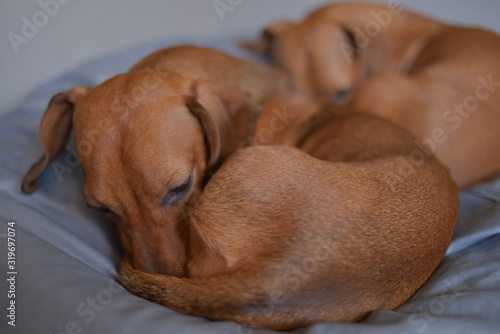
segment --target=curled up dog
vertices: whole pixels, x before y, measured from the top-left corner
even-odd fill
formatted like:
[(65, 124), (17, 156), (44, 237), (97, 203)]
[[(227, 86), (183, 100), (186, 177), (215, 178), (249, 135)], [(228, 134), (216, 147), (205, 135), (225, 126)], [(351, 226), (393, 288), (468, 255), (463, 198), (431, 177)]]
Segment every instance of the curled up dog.
[(275, 23), (263, 31), (261, 39), (249, 47), (254, 51), (268, 54), (275, 65), (286, 72), (293, 80), (298, 88), (318, 98), (348, 105), (351, 109), (388, 119), (405, 128), (417, 138), (421, 160), (434, 154), (449, 170), (460, 188), (485, 180), (500, 171), (500, 36), (484, 30), (447, 25), (403, 10), (402, 6), (396, 6), (368, 3), (336, 3), (318, 9), (307, 16), (302, 22), (294, 23), (286, 21)]
[[(178, 311), (217, 320), (232, 320), (249, 327), (290, 330), (321, 322), (347, 322), (360, 320), (375, 309), (391, 309), (403, 303), (421, 286), (440, 262), (451, 240), (458, 209), (457, 189), (447, 170), (433, 157), (417, 168), (408, 165), (406, 158), (415, 149), (414, 138), (399, 127), (376, 117), (338, 111), (325, 106), (312, 117), (296, 143), (303, 151), (287, 146), (257, 146), (241, 149), (229, 157), (209, 181), (190, 215), (187, 278), (143, 272), (134, 268), (126, 256), (120, 266), (120, 281), (130, 292)], [(300, 276), (291, 277), (291, 270), (302, 272)]]

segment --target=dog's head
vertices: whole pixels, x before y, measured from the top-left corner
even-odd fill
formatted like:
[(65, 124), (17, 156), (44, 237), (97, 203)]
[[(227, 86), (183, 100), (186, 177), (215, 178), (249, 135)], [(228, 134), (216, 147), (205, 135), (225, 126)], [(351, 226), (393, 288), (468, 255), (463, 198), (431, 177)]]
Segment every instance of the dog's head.
[(145, 70), (116, 76), (91, 90), (83, 87), (77, 87), (55, 96), (50, 102), (41, 124), (40, 133), (45, 155), (27, 174), (22, 183), (22, 190), (27, 193), (33, 192), (38, 187), (37, 178), (57, 154), (64, 147), (73, 124), (76, 147), (86, 180), (84, 191), (88, 205), (116, 223), (125, 254), (137, 269), (181, 276), (185, 272), (186, 249), (189, 227), (189, 211), (200, 194), (204, 183), (209, 175), (224, 159), (250, 136), (260, 111), (260, 106), (245, 93), (235, 88), (201, 80), (196, 81), (185, 79), (173, 73), (157, 73)]
[(354, 32), (349, 26), (331, 18), (317, 17), (307, 17), (303, 22), (296, 24), (287, 21), (275, 23), (263, 31), (260, 39), (257, 43), (243, 46), (254, 52), (268, 55), (273, 63), (289, 75), (299, 89), (321, 99), (328, 100), (335, 103), (342, 103), (347, 101), (356, 85), (366, 74), (366, 68), (368, 59), (366, 55), (367, 51), (359, 46)]

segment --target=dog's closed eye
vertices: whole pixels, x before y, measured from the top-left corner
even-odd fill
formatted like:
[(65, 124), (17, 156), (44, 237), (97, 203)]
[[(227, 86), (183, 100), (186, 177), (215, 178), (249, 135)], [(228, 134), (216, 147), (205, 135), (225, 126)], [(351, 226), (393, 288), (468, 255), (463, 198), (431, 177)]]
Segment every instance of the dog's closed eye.
[(354, 53), (354, 54), (356, 57), (359, 51), (359, 46), (358, 46), (356, 41), (356, 37), (352, 31), (347, 27), (346, 26), (342, 26), (343, 32), (347, 41), (353, 49)]
[(163, 205), (171, 205), (176, 203), (187, 193), (190, 188), (192, 184), (192, 173), (182, 184), (168, 191), (163, 203)]
[(97, 212), (105, 214), (111, 213), (113, 212), (106, 207), (97, 207), (95, 208), (94, 208)]
[(106, 218), (112, 220), (116, 220), (118, 217), (118, 215), (105, 206), (101, 206), (97, 207), (91, 207)]

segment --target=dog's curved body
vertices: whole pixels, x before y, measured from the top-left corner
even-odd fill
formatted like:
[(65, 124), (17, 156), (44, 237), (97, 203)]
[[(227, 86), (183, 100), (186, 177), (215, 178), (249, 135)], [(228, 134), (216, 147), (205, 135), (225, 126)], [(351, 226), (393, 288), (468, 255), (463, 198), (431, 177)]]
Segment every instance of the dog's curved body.
[(397, 123), (418, 138), (420, 149), (419, 160), (425, 159), (433, 153), (448, 168), (460, 188), (485, 179), (500, 171), (500, 36), (484, 30), (449, 26), (403, 10), (401, 6), (361, 3), (340, 3), (330, 5), (316, 10), (299, 23), (280, 22), (266, 29), (260, 42), (253, 46), (254, 50), (261, 52), (267, 51), (275, 64), (289, 74), (299, 88), (319, 98), (331, 99), (347, 104), (354, 110), (379, 116)]
[(129, 291), (179, 311), (218, 320), (233, 320), (247, 326), (283, 330), (289, 330), (320, 322), (359, 320), (375, 309), (391, 309), (403, 303), (425, 281), (440, 262), (451, 240), (458, 208), (457, 188), (446, 170), (432, 157), (416, 168), (406, 159), (417, 147), (408, 133), (388, 122), (370, 116), (319, 112), (308, 125), (307, 133), (300, 141), (300, 147), (312, 156), (291, 147), (279, 146), (256, 146), (243, 149), (230, 156), (209, 182), (194, 209), (189, 223), (191, 238), (187, 278), (182, 278), (141, 272), (133, 268), (126, 258), (121, 266), (120, 280)]

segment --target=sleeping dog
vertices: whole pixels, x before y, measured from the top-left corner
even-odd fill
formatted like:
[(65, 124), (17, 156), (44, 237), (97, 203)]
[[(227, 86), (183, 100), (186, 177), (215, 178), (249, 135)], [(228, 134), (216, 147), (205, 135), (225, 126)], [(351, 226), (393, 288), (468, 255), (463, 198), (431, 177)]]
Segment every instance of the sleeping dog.
[(150, 272), (158, 272), (185, 277), (188, 252), (185, 242), (187, 214), (201, 193), (203, 184), (228, 155), (234, 151), (252, 135), (263, 102), (285, 89), (286, 79), (282, 74), (270, 67), (236, 58), (214, 50), (188, 46), (179, 46), (157, 51), (142, 60), (126, 73), (117, 75), (91, 89), (87, 87), (74, 87), (53, 97), (48, 106), (40, 125), (40, 135), (45, 154), (28, 172), (22, 182), (22, 191), (29, 194), (38, 188), (38, 177), (65, 146), (73, 127), (77, 152), (86, 181), (84, 191), (88, 205), (115, 222), (125, 253), (131, 258), (135, 268)]
[(242, 149), (230, 156), (210, 180), (191, 213), (189, 221), (189, 249), (187, 277), (182, 278), (140, 271), (133, 267), (126, 256), (120, 266), (120, 281), (130, 292), (178, 311), (217, 320), (234, 320), (247, 327), (290, 330), (321, 322), (348, 322), (362, 320), (371, 310), (391, 309), (403, 303), (423, 284), (440, 262), (451, 240), (459, 204), (456, 186), (446, 169), (432, 156), (419, 166), (413, 166), (407, 158), (417, 147), (412, 136), (397, 126), (376, 117), (338, 111), (330, 106), (323, 108), (304, 123), (294, 144), (303, 151), (287, 146), (255, 146)]
[(500, 37), (493, 33), (478, 29), (464, 28), (446, 25), (405, 11), (399, 6), (359, 3), (338, 3), (321, 8), (308, 15), (301, 23), (279, 22), (265, 29), (259, 42), (250, 46), (252, 50), (269, 54), (274, 64), (290, 75), (298, 88), (318, 98), (332, 99), (337, 103), (348, 104), (351, 109), (381, 117), (397, 123), (418, 138), (419, 153), (414, 156), (414, 160), (423, 161), (434, 153), (441, 162), (450, 169), (453, 178), (461, 188), (481, 181), (500, 171), (500, 72)]

